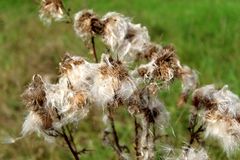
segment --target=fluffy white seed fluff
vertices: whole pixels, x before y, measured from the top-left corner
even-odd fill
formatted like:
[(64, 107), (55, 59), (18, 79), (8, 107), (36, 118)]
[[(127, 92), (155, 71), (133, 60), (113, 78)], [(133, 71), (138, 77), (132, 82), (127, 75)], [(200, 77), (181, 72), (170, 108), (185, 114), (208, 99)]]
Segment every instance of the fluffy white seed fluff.
[(199, 97), (201, 103), (201, 101), (204, 102), (204, 99), (206, 99), (211, 102), (212, 102), (213, 106), (215, 106), (221, 113), (230, 115), (231, 116), (235, 118), (237, 118), (240, 114), (240, 100), (238, 96), (229, 90), (227, 85), (226, 85), (221, 89), (215, 89), (217, 88), (213, 85), (206, 85), (194, 91), (193, 96), (194, 97)]
[(94, 82), (90, 92), (91, 92), (93, 102), (98, 106), (104, 107), (113, 102), (114, 100), (115, 92), (117, 89), (119, 85), (118, 80), (114, 77), (108, 76), (104, 76), (101, 74), (96, 74), (94, 78)]
[(141, 24), (136, 24), (130, 23), (129, 25), (128, 34), (126, 38), (124, 39), (127, 41), (131, 44), (131, 47), (129, 51), (130, 56), (135, 58), (137, 53), (141, 53), (145, 50), (147, 46), (150, 42), (150, 39), (148, 31), (146, 27), (144, 26), (139, 25)]
[(182, 68), (181, 78), (182, 82), (182, 88), (181, 95), (178, 101), (178, 106), (180, 106), (185, 103), (186, 103), (188, 98), (190, 94), (190, 92), (191, 92), (197, 88), (198, 82), (198, 76), (196, 71), (191, 69), (191, 68), (185, 65)]
[(23, 124), (21, 134), (24, 136), (28, 134), (30, 134), (34, 132), (40, 133), (41, 131), (42, 122), (39, 116), (39, 115), (36, 114), (32, 111), (30, 111), (30, 112), (25, 119), (24, 123)]
[(217, 104), (218, 108), (219, 111), (223, 113), (228, 112), (231, 116), (236, 117), (240, 116), (240, 100), (238, 96), (229, 90), (227, 85), (224, 86), (224, 87), (217, 92), (213, 94), (213, 96)]
[(119, 97), (124, 101), (128, 100), (130, 96), (134, 93), (135, 90), (136, 92), (137, 87), (135, 81), (134, 82), (133, 78), (129, 77), (125, 80), (121, 81), (120, 86), (117, 91), (116, 94), (117, 92), (118, 97)]
[(189, 148), (187, 152), (185, 151), (187, 150), (183, 149), (182, 154), (179, 158), (176, 159), (178, 160), (206, 160), (210, 159), (208, 157), (208, 155), (204, 148), (199, 149)]
[(54, 137), (48, 135), (46, 131), (42, 128), (43, 123), (39, 116), (39, 115), (32, 111), (30, 111), (30, 112), (25, 119), (25, 120), (22, 127), (22, 132), (21, 130), (22, 137), (24, 137), (33, 133), (36, 132), (39, 136), (43, 136), (46, 141), (50, 143), (54, 142)]
[(36, 75), (33, 77), (33, 81), (23, 94), (23, 97), (25, 97), (26, 104), (29, 108), (29, 113), (24, 122), (22, 129), (22, 134), (23, 136), (33, 133), (31, 132), (36, 132), (41, 135), (45, 137), (45, 139), (49, 140), (53, 137), (57, 135), (60, 130), (61, 133), (61, 127), (67, 124), (76, 123), (87, 115), (89, 109), (87, 105), (87, 96), (88, 98), (87, 92), (80, 90), (72, 90), (69, 86), (64, 83), (51, 84), (43, 81), (40, 75)]
[(128, 61), (133, 59), (136, 58), (137, 54), (141, 52), (143, 52), (150, 40), (146, 27), (143, 27), (139, 24), (133, 24), (130, 19), (130, 18), (126, 17), (119, 13), (113, 12), (109, 12), (103, 17), (102, 21), (105, 22), (105, 26), (104, 30), (103, 41), (109, 46), (113, 53), (117, 54), (118, 58), (123, 61)]
[(63, 62), (59, 67), (64, 69), (70, 66), (63, 74), (63, 75), (60, 79), (61, 82), (66, 84), (70, 82), (71, 86), (75, 89), (82, 89), (87, 90), (89, 94), (89, 98), (94, 105), (104, 107), (111, 103), (113, 103), (115, 99), (113, 98), (119, 98), (122, 100), (127, 100), (132, 94), (136, 90), (136, 86), (134, 82), (130, 76), (127, 76), (125, 79), (121, 80), (118, 77), (118, 75), (115, 75), (114, 72), (116, 70), (109, 60), (110, 56), (103, 54), (102, 59), (100, 63), (90, 63), (80, 57), (70, 57), (67, 61), (67, 65)]
[(65, 86), (60, 83), (56, 85), (47, 84), (46, 89), (46, 105), (54, 109), (56, 108), (58, 112), (59, 116), (62, 116), (60, 120), (58, 121), (53, 122), (53, 127), (57, 129), (59, 129), (64, 125), (71, 123), (76, 122), (83, 118), (87, 115), (89, 109), (88, 106), (84, 106), (88, 103), (87, 102), (88, 93), (82, 90), (74, 91)]
[(239, 97), (229, 90), (227, 86), (225, 86), (221, 89), (217, 89), (214, 85), (208, 85), (198, 89), (194, 91), (193, 96), (194, 101), (197, 108), (203, 108), (203, 113), (199, 115), (202, 119), (206, 127), (206, 131), (205, 133), (206, 137), (210, 137), (214, 138), (218, 140), (225, 151), (229, 154), (238, 148), (240, 144), (240, 125), (239, 121), (240, 107), (240, 102)]
[[(89, 63), (81, 57), (73, 56), (74, 57), (70, 57), (69, 62), (68, 61), (66, 66), (62, 63), (60, 63), (60, 68), (62, 68), (67, 71), (61, 76), (59, 81), (62, 83), (66, 83), (70, 82), (73, 87), (77, 90), (81, 89), (90, 90), (94, 82), (94, 78), (97, 74), (99, 72), (98, 69), (100, 66), (100, 64)], [(75, 62), (79, 62), (79, 64), (74, 64)], [(70, 66), (72, 68), (66, 68)]]
[(229, 154), (233, 152), (235, 150), (240, 146), (240, 126), (239, 122), (235, 119), (230, 118), (232, 117), (227, 116), (222, 113), (218, 111), (210, 111), (206, 113), (205, 112), (204, 121), (206, 124), (206, 128), (205, 135), (206, 137), (210, 137), (218, 140), (225, 151)]
[(105, 43), (109, 46), (112, 51), (114, 51), (121, 45), (124, 40), (127, 33), (128, 27), (128, 23), (130, 23), (130, 19), (126, 17), (125, 18), (122, 14), (114, 12), (108, 12), (102, 19), (102, 21), (105, 21), (105, 29), (103, 39)]
[(191, 69), (191, 68), (185, 65), (182, 68), (182, 93), (187, 95), (189, 92), (194, 90), (195, 89), (196, 89), (198, 81), (198, 76), (196, 71)]
[(169, 113), (166, 109), (165, 105), (160, 101), (156, 98), (153, 98), (150, 102), (149, 108), (151, 109), (149, 110), (153, 110), (158, 114), (155, 118), (155, 122), (157, 126), (161, 129), (162, 129), (167, 126), (168, 122), (169, 124), (169, 120), (170, 118)]

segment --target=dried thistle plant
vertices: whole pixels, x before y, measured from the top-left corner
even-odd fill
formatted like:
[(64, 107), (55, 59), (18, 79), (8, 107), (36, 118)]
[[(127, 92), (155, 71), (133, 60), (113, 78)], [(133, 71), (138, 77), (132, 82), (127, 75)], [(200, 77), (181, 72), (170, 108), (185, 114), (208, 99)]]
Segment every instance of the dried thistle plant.
[[(166, 86), (170, 87), (172, 82), (176, 79), (180, 79), (182, 83), (182, 91), (177, 105), (184, 105), (193, 90), (193, 103), (195, 111), (191, 115), (189, 126), (190, 139), (188, 144), (183, 147), (180, 156), (173, 158), (181, 160), (194, 160), (198, 159), (205, 160), (209, 159), (207, 153), (200, 142), (202, 131), (208, 137), (213, 137), (219, 140), (226, 152), (229, 153), (238, 148), (240, 143), (240, 127), (239, 122), (240, 118), (240, 102), (239, 98), (225, 87), (219, 90), (212, 85), (205, 86), (197, 89), (198, 83), (198, 77), (196, 71), (186, 66), (181, 64), (174, 47), (170, 45), (164, 47), (151, 41), (147, 28), (139, 24), (134, 24), (131, 18), (115, 12), (110, 12), (101, 17), (91, 10), (82, 10), (75, 14), (73, 24), (76, 35), (80, 37), (94, 55), (95, 62), (91, 62), (80, 56), (76, 56), (66, 55), (59, 64), (59, 80), (54, 84), (46, 81), (39, 75), (34, 75), (31, 82), (22, 95), (23, 100), (29, 112), (23, 124), (22, 131), (22, 136), (24, 137), (31, 133), (36, 132), (49, 141), (54, 141), (57, 137), (61, 137), (65, 140), (75, 159), (79, 159), (79, 150), (72, 135), (73, 130), (69, 129), (69, 125), (77, 126), (79, 121), (86, 117), (89, 110), (95, 107), (102, 107), (104, 111), (104, 120), (106, 127), (104, 132), (103, 141), (113, 149), (117, 155), (119, 159), (129, 159), (133, 157), (139, 160), (151, 160), (155, 159), (156, 147), (156, 142), (162, 129), (168, 126), (170, 116), (163, 102), (159, 100), (158, 93)], [(134, 119), (135, 132), (134, 143), (135, 153), (132, 157), (128, 146), (121, 144), (114, 123), (115, 120), (114, 115), (118, 107), (122, 107), (126, 109)], [(59, 20), (63, 18), (66, 11), (61, 0), (41, 0), (40, 17), (44, 22), (49, 23), (53, 20)], [(94, 40), (98, 35), (105, 46), (107, 46), (108, 54), (102, 54), (100, 62), (98, 62)], [(172, 159), (171, 155), (167, 155), (164, 159)], [(192, 145), (196, 140), (198, 143), (198, 147)], [(132, 64), (135, 68), (130, 67)]]

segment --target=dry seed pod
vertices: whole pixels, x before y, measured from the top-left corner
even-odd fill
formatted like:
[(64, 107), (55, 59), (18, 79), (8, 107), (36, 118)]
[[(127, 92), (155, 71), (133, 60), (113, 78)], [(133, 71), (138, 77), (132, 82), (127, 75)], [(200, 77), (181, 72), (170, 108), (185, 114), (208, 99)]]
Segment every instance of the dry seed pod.
[(96, 35), (94, 34), (102, 34), (104, 29), (104, 25), (94, 12), (91, 10), (84, 10), (75, 14), (74, 21), (74, 29), (77, 35), (85, 41), (89, 40), (92, 37)]
[(52, 21), (53, 20), (59, 21), (60, 20), (64, 18), (64, 14), (63, 10), (64, 10), (63, 4), (61, 0), (42, 0), (41, 3), (41, 7), (39, 12), (39, 16), (42, 21), (46, 24), (50, 24)]
[(153, 81), (158, 80), (164, 84), (168, 84), (170, 82), (175, 78), (179, 78), (179, 77), (181, 73), (181, 66), (179, 61), (177, 57), (173, 48), (167, 46), (162, 49), (160, 54), (154, 59), (149, 62), (149, 63), (142, 65), (141, 64), (133, 74), (139, 73), (137, 74), (145, 80), (148, 80)]

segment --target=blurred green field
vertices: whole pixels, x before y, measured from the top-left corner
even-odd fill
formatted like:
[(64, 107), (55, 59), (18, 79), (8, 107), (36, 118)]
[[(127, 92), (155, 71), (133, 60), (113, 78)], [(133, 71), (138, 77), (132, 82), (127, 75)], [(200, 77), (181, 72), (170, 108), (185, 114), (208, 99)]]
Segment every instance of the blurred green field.
[[(148, 27), (152, 41), (163, 44), (173, 43), (183, 64), (187, 64), (199, 71), (200, 83), (203, 84), (215, 83), (219, 85), (229, 84), (230, 89), (234, 92), (240, 95), (240, 69), (239, 65), (240, 59), (240, 0), (147, 0), (123, 0), (119, 1), (115, 0), (65, 0), (65, 5), (70, 8), (72, 14), (84, 8), (89, 8), (102, 15), (109, 11), (117, 11), (133, 18), (133, 22), (142, 24)], [(39, 21), (38, 14), (38, 10), (39, 6), (32, 0), (0, 0), (0, 129), (0, 139), (9, 135), (15, 137), (19, 135), (26, 111), (20, 99), (20, 95), (30, 80), (33, 74), (37, 73), (50, 76), (57, 76), (58, 63), (66, 51), (78, 55), (88, 57), (88, 51), (81, 41), (74, 33), (73, 28), (70, 24), (60, 23), (54, 23), (50, 27), (46, 27)], [(11, 145), (4, 145), (0, 144), (0, 159), (6, 160), (10, 159), (19, 160), (34, 160), (51, 159), (56, 160), (73, 158), (61, 140), (55, 144), (49, 144), (35, 134)], [(101, 120), (102, 116), (102, 109), (95, 109), (88, 117), (79, 123), (79, 131), (76, 135), (80, 149), (85, 147), (93, 151), (82, 156), (82, 160), (95, 160), (116, 159), (111, 149), (107, 147), (103, 146), (101, 139), (102, 133), (104, 127)], [(171, 117), (171, 125), (166, 132), (169, 137), (164, 140), (174, 147), (180, 148), (188, 139), (187, 129), (188, 121), (188, 116), (190, 104), (181, 109), (176, 107), (176, 103), (181, 87), (179, 82), (175, 82), (169, 90), (162, 91), (160, 96), (166, 105)], [(133, 140), (132, 136), (133, 132), (132, 119), (126, 111), (119, 109), (117, 117), (117, 129), (122, 143), (132, 144)], [(206, 148), (212, 160), (236, 160), (240, 159), (240, 152), (228, 157), (213, 139), (206, 142)], [(160, 143), (157, 148), (159, 155), (162, 149)], [(172, 133), (171, 128), (174, 128), (175, 136)]]

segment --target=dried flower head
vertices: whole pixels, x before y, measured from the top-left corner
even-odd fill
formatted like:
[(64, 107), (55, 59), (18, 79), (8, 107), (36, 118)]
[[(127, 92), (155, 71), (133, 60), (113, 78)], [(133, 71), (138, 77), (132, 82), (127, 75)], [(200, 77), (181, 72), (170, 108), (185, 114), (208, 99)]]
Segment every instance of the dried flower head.
[(163, 47), (160, 45), (152, 43), (147, 43), (145, 46), (143, 51), (138, 53), (137, 57), (138, 55), (137, 59), (145, 59), (149, 61), (150, 60), (156, 59), (158, 56), (162, 54)]
[(133, 80), (128, 74), (127, 70), (120, 61), (113, 60), (112, 58), (107, 55), (103, 54), (102, 59), (100, 63), (90, 63), (80, 57), (73, 57), (67, 56), (60, 64), (60, 71), (63, 75), (59, 80), (66, 83), (70, 83), (72, 88), (76, 90), (81, 89), (87, 90), (89, 92), (91, 101), (94, 104), (98, 106), (106, 106), (110, 104), (115, 103), (119, 104), (128, 99), (135, 90), (136, 86)]
[(52, 20), (60, 21), (58, 20), (61, 20), (64, 16), (63, 8), (64, 10), (63, 4), (61, 0), (42, 0), (41, 3), (41, 7), (39, 13), (40, 13), (39, 16), (42, 21), (47, 24), (49, 24), (53, 21)]
[(88, 112), (88, 107), (86, 106), (87, 102), (87, 92), (80, 90), (74, 91), (63, 83), (51, 84), (44, 82), (40, 75), (34, 75), (32, 82), (29, 86), (24, 92), (22, 96), (26, 105), (29, 109), (29, 113), (24, 122), (22, 131), (22, 135), (24, 136), (33, 132), (37, 132), (42, 135), (48, 140), (50, 140), (50, 137), (54, 137), (58, 135), (58, 134), (61, 129), (61, 127), (67, 124), (77, 122), (86, 116)]
[(229, 90), (227, 85), (225, 85), (222, 89), (218, 89), (213, 85), (208, 85), (203, 87), (202, 87), (195, 90), (193, 94), (193, 103), (196, 108), (199, 109), (203, 107), (207, 110), (209, 110), (213, 109), (218, 110), (222, 113), (224, 113), (228, 114), (232, 117), (234, 118), (238, 118), (240, 115), (240, 100), (238, 96)]
[(203, 113), (199, 115), (202, 119), (202, 120), (206, 127), (206, 131), (205, 133), (206, 137), (212, 137), (218, 140), (224, 149), (228, 154), (235, 150), (239, 147), (240, 143), (240, 125), (239, 121), (240, 113), (240, 101), (239, 97), (230, 91), (226, 85), (222, 89), (218, 89), (213, 85), (208, 85), (198, 89), (194, 91), (193, 96), (193, 102), (194, 106), (198, 109), (203, 109)]
[(98, 68), (99, 72), (99, 73), (95, 75), (94, 79), (94, 83), (91, 90), (92, 95), (95, 100), (99, 106), (106, 106), (113, 103), (119, 104), (124, 103), (124, 101), (128, 99), (135, 90), (136, 88), (135, 84), (131, 78), (128, 74), (128, 72), (121, 62), (113, 60), (112, 58), (107, 55), (103, 55), (100, 67)]
[(150, 85), (140, 90), (136, 90), (133, 95), (129, 98), (129, 102), (128, 104), (129, 108), (128, 109), (131, 114), (136, 115), (142, 114), (149, 123), (155, 123), (159, 126), (161, 127), (165, 126), (169, 119), (169, 115), (165, 108), (165, 107), (162, 102), (161, 102), (154, 96), (155, 92), (155, 90), (153, 93), (152, 85)]
[(179, 77), (181, 72), (181, 66), (179, 60), (178, 60), (174, 50), (172, 47), (164, 47), (160, 55), (148, 63), (143, 65), (140, 65), (136, 72), (140, 75), (139, 76), (146, 80), (151, 80), (149, 81), (155, 80), (159, 80), (163, 83), (165, 84), (168, 83), (176, 77)]
[(104, 27), (104, 25), (94, 12), (91, 10), (84, 10), (75, 14), (74, 21), (74, 29), (77, 35), (85, 41), (90, 39), (90, 38), (96, 34), (102, 34)]

